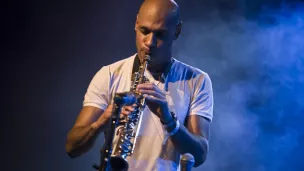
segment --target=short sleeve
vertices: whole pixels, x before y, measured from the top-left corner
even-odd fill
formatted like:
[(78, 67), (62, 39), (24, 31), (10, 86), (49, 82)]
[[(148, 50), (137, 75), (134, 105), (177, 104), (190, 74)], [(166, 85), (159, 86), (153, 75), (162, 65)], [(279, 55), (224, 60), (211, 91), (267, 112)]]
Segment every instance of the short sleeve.
[(109, 103), (109, 99), (110, 79), (110, 73), (109, 68), (108, 66), (104, 66), (95, 74), (90, 83), (87, 89), (86, 93), (84, 97), (83, 106), (92, 106), (97, 107), (103, 110), (105, 110), (107, 107)]
[(210, 78), (208, 74), (206, 73), (196, 76), (198, 77), (194, 83), (192, 101), (190, 107), (190, 115), (199, 115), (209, 119), (211, 122), (213, 118), (213, 96), (212, 83)]

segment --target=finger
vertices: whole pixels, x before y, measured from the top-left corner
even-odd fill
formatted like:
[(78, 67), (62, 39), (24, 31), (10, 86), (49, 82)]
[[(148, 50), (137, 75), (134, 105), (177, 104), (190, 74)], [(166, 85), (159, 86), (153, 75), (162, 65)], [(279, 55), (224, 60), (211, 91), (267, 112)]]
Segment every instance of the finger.
[(132, 112), (125, 110), (121, 110), (121, 114), (126, 116), (130, 114)]
[(142, 90), (153, 90), (164, 94), (165, 93), (161, 91), (163, 90), (158, 89), (160, 88), (158, 87), (154, 84), (141, 84), (137, 87), (137, 91), (141, 92), (139, 91)]
[(134, 111), (134, 107), (130, 106), (124, 106), (121, 110), (121, 114), (125, 115), (129, 115), (130, 113)]
[(147, 94), (147, 95), (156, 97), (161, 99), (164, 98), (165, 98), (165, 96), (156, 91), (152, 90), (141, 90), (139, 91), (143, 94)]
[(124, 118), (126, 115), (120, 114), (120, 119)]
[(137, 87), (137, 89), (154, 89), (155, 84), (153, 83), (145, 83), (143, 84), (139, 84)]
[(153, 85), (155, 83), (153, 82), (146, 82), (148, 83), (143, 83), (137, 85), (140, 86)]
[(132, 112), (134, 111), (134, 107), (132, 106), (126, 106), (125, 105), (124, 110)]
[(165, 100), (163, 100), (159, 98), (149, 95), (145, 95), (145, 100), (146, 98), (147, 102), (151, 102), (161, 104), (165, 103)]

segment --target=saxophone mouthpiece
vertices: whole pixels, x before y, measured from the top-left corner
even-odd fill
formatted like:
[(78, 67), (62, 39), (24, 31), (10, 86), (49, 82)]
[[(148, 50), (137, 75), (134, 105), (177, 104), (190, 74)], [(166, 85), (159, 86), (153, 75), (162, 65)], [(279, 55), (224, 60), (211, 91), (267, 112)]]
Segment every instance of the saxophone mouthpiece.
[(145, 55), (144, 61), (145, 60), (146, 61), (150, 61), (151, 59), (151, 58), (150, 54), (149, 54)]

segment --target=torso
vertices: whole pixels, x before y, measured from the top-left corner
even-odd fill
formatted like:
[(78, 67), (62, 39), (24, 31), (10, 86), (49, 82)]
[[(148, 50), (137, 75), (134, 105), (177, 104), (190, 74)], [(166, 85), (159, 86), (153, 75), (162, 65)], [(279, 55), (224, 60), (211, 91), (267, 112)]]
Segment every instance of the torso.
[[(133, 155), (127, 158), (129, 165), (129, 171), (149, 171), (154, 170), (169, 171), (178, 170), (180, 154), (174, 147), (170, 139), (165, 142), (165, 130), (160, 122), (158, 117), (150, 111), (147, 106), (144, 111), (141, 126)], [(189, 106), (191, 102), (191, 97), (193, 85), (192, 75), (193, 76), (192, 70), (178, 60), (174, 59), (174, 62), (168, 74), (166, 81), (163, 83), (154, 79), (148, 69), (145, 75), (149, 80), (158, 86), (161, 90), (165, 91), (168, 104), (171, 111), (175, 113), (181, 124), (184, 123), (186, 118), (188, 115)], [(130, 91), (132, 68), (135, 55), (130, 57), (114, 64), (110, 65), (111, 79), (110, 84), (111, 96), (113, 97), (116, 92)], [(166, 91), (166, 85), (168, 90)]]

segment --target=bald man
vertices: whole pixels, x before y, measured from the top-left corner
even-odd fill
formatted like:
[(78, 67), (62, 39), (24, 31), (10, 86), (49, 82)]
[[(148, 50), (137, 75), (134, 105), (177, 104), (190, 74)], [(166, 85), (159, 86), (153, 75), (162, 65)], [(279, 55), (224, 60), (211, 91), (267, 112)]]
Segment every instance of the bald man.
[[(180, 19), (178, 6), (173, 0), (146, 0), (142, 4), (138, 13), (135, 25), (137, 53), (114, 63), (104, 66), (98, 71), (91, 81), (84, 97), (83, 106), (74, 125), (68, 134), (66, 144), (66, 151), (72, 158), (80, 156), (90, 150), (100, 132), (104, 132), (108, 126), (109, 120), (113, 111), (113, 98), (116, 92), (125, 92), (130, 90), (132, 73), (137, 70), (146, 55), (150, 55), (151, 59), (145, 73), (148, 82), (137, 86), (140, 92), (146, 95), (146, 107), (143, 113), (141, 125), (133, 155), (126, 157), (130, 171), (148, 171), (155, 170), (168, 171), (179, 170), (179, 161), (181, 154), (190, 153), (194, 156), (195, 160), (194, 167), (198, 167), (205, 162), (208, 151), (209, 128), (213, 115), (213, 94), (211, 81), (207, 73), (197, 68), (188, 65), (172, 57), (172, 44), (177, 39), (181, 32), (182, 23)], [(121, 118), (130, 114), (136, 105), (122, 107)], [(113, 142), (113, 147), (117, 141), (117, 135)]]

